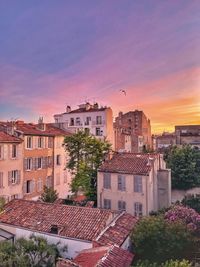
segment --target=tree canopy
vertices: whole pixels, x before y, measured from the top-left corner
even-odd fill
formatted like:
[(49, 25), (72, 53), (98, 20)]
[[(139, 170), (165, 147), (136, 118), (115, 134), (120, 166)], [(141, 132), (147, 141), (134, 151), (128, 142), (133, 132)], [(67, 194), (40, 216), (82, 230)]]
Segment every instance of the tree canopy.
[(163, 216), (151, 216), (142, 218), (136, 225), (132, 233), (131, 238), (134, 244), (135, 248), (136, 255), (143, 260), (148, 260), (152, 262), (162, 263), (168, 260), (173, 259), (180, 259), (187, 258), (188, 255), (190, 255), (194, 245), (192, 233), (188, 231), (187, 226), (182, 223), (178, 222), (174, 222), (172, 223), (166, 220), (165, 220)]
[(42, 194), (41, 195), (41, 199), (42, 201), (51, 203), (56, 202), (54, 201), (58, 198), (58, 194), (56, 190), (55, 190), (51, 187), (47, 188), (49, 187), (45, 186), (44, 185), (44, 189)]
[(87, 132), (80, 131), (77, 133), (66, 137), (64, 141), (64, 145), (66, 150), (69, 155), (69, 161), (67, 165), (67, 169), (68, 167), (74, 175), (74, 180), (73, 178), (71, 186), (72, 192), (76, 193), (81, 187), (83, 191), (84, 189), (85, 194), (91, 197), (96, 195), (96, 189), (97, 171), (99, 167), (111, 149), (111, 144), (105, 140), (98, 139), (93, 136), (88, 134)]
[(5, 267), (10, 267), (8, 266), (16, 267), (20, 266), (21, 267), (25, 267), (29, 266), (32, 267), (47, 266), (51, 267), (55, 266), (56, 259), (59, 255), (58, 253), (57, 246), (53, 244), (49, 244), (45, 238), (39, 236), (31, 235), (29, 239), (21, 238), (16, 240), (14, 244), (8, 241), (4, 241), (0, 242), (0, 266)]
[(183, 147), (179, 147), (175, 146), (171, 148), (167, 151), (165, 153), (165, 159), (167, 163), (167, 167), (171, 169), (172, 179), (172, 188), (175, 189), (182, 189), (184, 190), (192, 188), (198, 186), (200, 186), (200, 151), (196, 149), (195, 149), (188, 145), (184, 145)]

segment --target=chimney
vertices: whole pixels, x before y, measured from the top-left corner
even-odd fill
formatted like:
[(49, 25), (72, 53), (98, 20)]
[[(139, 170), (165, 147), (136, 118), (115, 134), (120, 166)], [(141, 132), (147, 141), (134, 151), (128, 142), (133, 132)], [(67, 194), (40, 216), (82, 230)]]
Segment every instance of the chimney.
[(41, 131), (45, 131), (46, 130), (46, 126), (44, 122), (43, 121), (43, 117), (39, 117), (38, 122), (38, 129), (43, 130)]
[(71, 107), (68, 105), (66, 108), (66, 113), (72, 112), (71, 111)]
[(85, 106), (85, 109), (88, 110), (92, 107), (91, 106), (89, 102), (87, 102)]

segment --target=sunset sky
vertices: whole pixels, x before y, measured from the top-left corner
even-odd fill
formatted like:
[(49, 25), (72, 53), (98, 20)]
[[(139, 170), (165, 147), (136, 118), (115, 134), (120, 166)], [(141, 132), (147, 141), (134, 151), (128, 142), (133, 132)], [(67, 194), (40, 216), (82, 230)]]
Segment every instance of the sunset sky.
[[(115, 116), (120, 111), (124, 112), (136, 109), (143, 110), (151, 120), (153, 132), (172, 130), (174, 125), (183, 124), (200, 124), (200, 0), (62, 0), (0, 0), (0, 120), (21, 119), (28, 121), (36, 122), (39, 116), (44, 116), (46, 121), (53, 121), (53, 114), (63, 112), (66, 105), (71, 105), (73, 109), (79, 104), (88, 100), (92, 102), (96, 101), (103, 105), (111, 106)], [(120, 89), (126, 90), (126, 96), (121, 93)]]

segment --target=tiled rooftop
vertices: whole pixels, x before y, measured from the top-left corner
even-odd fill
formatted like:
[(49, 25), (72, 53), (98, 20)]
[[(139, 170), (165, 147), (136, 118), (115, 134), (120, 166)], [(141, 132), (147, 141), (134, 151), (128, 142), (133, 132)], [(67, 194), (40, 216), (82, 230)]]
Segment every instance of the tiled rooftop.
[(32, 201), (22, 200), (17, 199), (8, 203), (5, 208), (4, 212), (0, 214), (0, 223), (4, 223), (15, 226), (23, 227), (31, 230), (45, 232), (50, 233), (51, 225), (58, 225), (59, 233), (57, 233), (61, 236), (91, 241), (97, 238), (97, 237), (102, 231), (119, 213), (110, 210), (87, 208), (84, 207), (70, 206), (58, 204), (50, 204)]
[(134, 256), (133, 254), (120, 248), (116, 246), (102, 246), (104, 247), (100, 247), (89, 249), (84, 250), (79, 253), (75, 259), (71, 261), (63, 259), (60, 259), (57, 265), (57, 267), (106, 267), (128, 267), (130, 266)]
[(154, 158), (158, 157), (158, 154), (145, 154), (125, 153), (118, 153), (113, 155), (112, 159), (104, 162), (102, 166), (100, 167), (99, 171), (104, 172), (108, 172), (132, 174), (148, 174), (151, 169), (150, 165), (148, 163), (149, 158)]
[[(27, 123), (26, 123), (22, 121), (16, 121), (15, 125), (15, 129), (25, 134), (26, 135), (38, 135), (49, 136), (66, 135), (70, 135), (70, 133), (62, 129), (60, 129), (56, 127), (52, 124), (51, 123), (45, 124), (45, 130), (40, 129), (38, 125), (39, 124)], [(11, 126), (11, 123), (9, 122), (0, 122), (1, 126), (5, 128)]]
[(4, 143), (4, 142), (9, 143), (18, 142), (16, 143), (21, 142), (22, 142), (22, 140), (14, 136), (8, 134), (2, 131), (0, 131), (0, 142)]
[(99, 245), (112, 245), (117, 244), (115, 245), (121, 246), (126, 239), (129, 235), (130, 233), (137, 221), (137, 219), (131, 215), (127, 213), (124, 213), (113, 223), (111, 225), (102, 235), (100, 233), (100, 235), (96, 240)]

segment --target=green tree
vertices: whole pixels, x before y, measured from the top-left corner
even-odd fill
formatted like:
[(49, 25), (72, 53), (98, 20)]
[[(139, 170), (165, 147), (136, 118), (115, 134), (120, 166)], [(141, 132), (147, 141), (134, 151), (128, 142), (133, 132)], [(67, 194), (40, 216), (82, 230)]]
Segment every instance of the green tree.
[(57, 245), (52, 244), (48, 244), (47, 240), (40, 236), (31, 235), (29, 239), (21, 238), (16, 240), (15, 244), (11, 243), (10, 241), (6, 241), (0, 242), (0, 267), (28, 267), (26, 266), (35, 267), (46, 266), (51, 267), (55, 266), (56, 259), (59, 255)]
[(167, 167), (171, 169), (172, 179), (172, 188), (177, 189), (182, 189), (184, 190), (192, 188), (200, 185), (200, 151), (197, 150), (188, 145), (186, 145), (182, 147), (178, 147), (174, 146), (165, 154), (165, 158), (167, 163)]
[(72, 192), (77, 192), (81, 188), (84, 190), (85, 194), (91, 197), (96, 197), (97, 170), (102, 163), (106, 156), (111, 150), (111, 144), (105, 140), (100, 140), (89, 134), (86, 132), (81, 131), (71, 136), (67, 136), (65, 139), (64, 144), (66, 151), (69, 155), (69, 161), (66, 168), (69, 168), (73, 174), (74, 178), (71, 185)]
[(52, 203), (56, 201), (58, 197), (58, 194), (56, 190), (55, 190), (51, 187), (47, 188), (49, 187), (45, 186), (44, 185), (44, 189), (42, 195), (41, 193), (41, 197), (42, 201)]
[(190, 255), (193, 250), (194, 242), (192, 234), (188, 231), (186, 225), (176, 222), (171, 223), (166, 220), (161, 216), (143, 217), (136, 225), (132, 233), (131, 238), (134, 244), (136, 254), (143, 260), (148, 260), (152, 262), (156, 262), (160, 263), (172, 259), (181, 259), (186, 258)]

